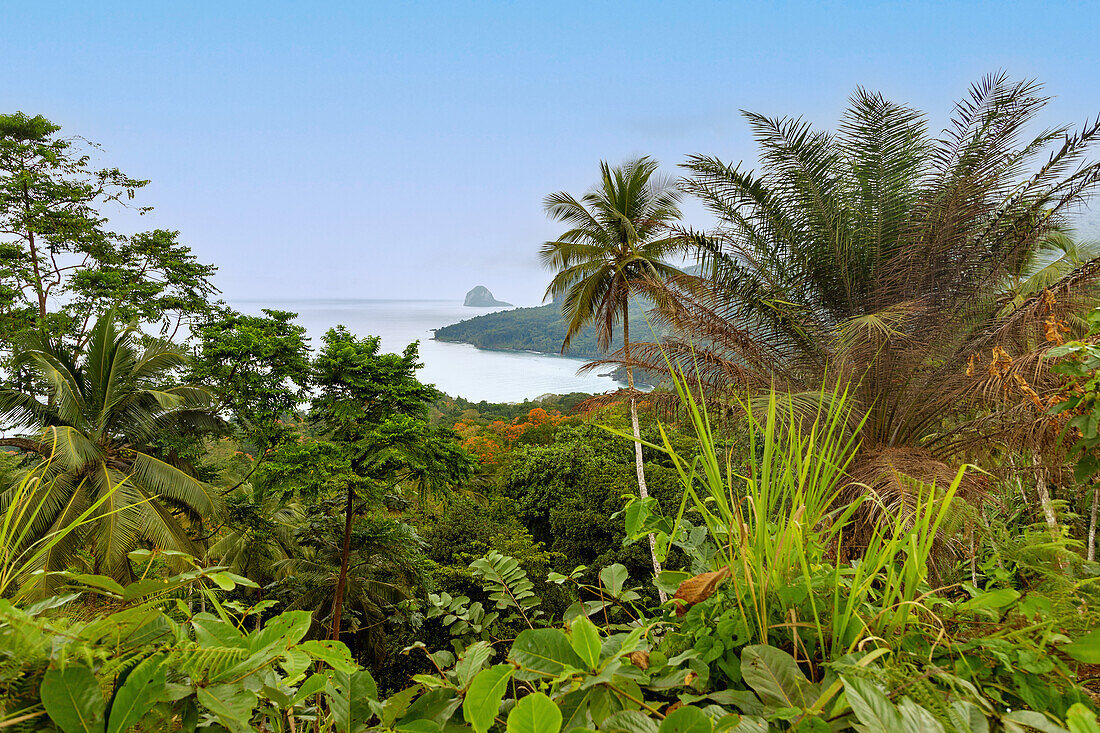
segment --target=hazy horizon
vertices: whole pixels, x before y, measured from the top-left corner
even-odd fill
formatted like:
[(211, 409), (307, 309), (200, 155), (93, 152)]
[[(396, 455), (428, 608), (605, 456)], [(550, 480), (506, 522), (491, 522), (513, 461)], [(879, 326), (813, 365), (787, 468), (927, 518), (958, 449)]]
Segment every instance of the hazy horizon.
[[(325, 7), (283, 3), (105, 5), (63, 2), (6, 7), (7, 33), (1, 43), (12, 72), (0, 95), (3, 110), (41, 114), (103, 147), (100, 162), (152, 181), (134, 203), (156, 207), (145, 218), (126, 211), (112, 217), (118, 230), (173, 228), (200, 258), (221, 268), (215, 282), (227, 300), (277, 298), (460, 299), (474, 285), (486, 285), (498, 299), (521, 305), (538, 304), (548, 279), (537, 263), (538, 245), (561, 230), (542, 213), (542, 197), (558, 189), (580, 194), (595, 181), (598, 161), (652, 154), (670, 175), (686, 154), (702, 152), (752, 164), (754, 148), (739, 108), (778, 115), (803, 115), (820, 127), (833, 128), (850, 93), (860, 84), (929, 113), (931, 130), (941, 129), (953, 104), (979, 77), (1002, 69), (1017, 78), (1038, 78), (1055, 98), (1042, 116), (1043, 124), (1081, 124), (1100, 110), (1096, 43), (1100, 8), (1076, 3), (955, 4), (693, 3), (688, 7), (659, 4), (337, 4)], [(693, 203), (685, 207), (688, 223), (704, 227), (710, 220)]]

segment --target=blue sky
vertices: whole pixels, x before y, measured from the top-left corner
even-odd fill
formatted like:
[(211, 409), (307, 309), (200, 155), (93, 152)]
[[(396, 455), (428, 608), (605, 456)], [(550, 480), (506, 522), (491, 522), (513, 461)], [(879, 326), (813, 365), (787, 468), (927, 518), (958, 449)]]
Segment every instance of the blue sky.
[[(1053, 96), (1044, 124), (1080, 123), (1100, 111), (1100, 3), (869, 3), (784, 2), (286, 3), (115, 3), (55, 2), (5, 4), (0, 47), (5, 63), (0, 108), (42, 115), (103, 146), (102, 162), (152, 181), (138, 201), (156, 209), (140, 219), (123, 211), (114, 218), (119, 229), (176, 228), (199, 256), (220, 266), (217, 282), (227, 298), (459, 298), (475, 284), (485, 284), (500, 298), (524, 305), (538, 302), (549, 277), (537, 267), (537, 246), (558, 230), (542, 213), (541, 198), (555, 189), (581, 193), (594, 181), (598, 161), (651, 153), (672, 173), (686, 154), (699, 152), (752, 162), (754, 151), (739, 109), (804, 116), (822, 126), (834, 126), (849, 93), (860, 84), (927, 111), (936, 130), (970, 83), (995, 70), (1044, 81)], [(689, 205), (691, 223), (706, 225), (706, 216)]]

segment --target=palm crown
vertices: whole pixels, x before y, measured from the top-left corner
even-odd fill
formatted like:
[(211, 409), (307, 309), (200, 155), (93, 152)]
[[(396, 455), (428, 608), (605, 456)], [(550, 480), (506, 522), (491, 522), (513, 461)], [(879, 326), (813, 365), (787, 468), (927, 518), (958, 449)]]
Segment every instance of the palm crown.
[(572, 338), (588, 324), (596, 324), (598, 345), (605, 349), (610, 343), (614, 327), (625, 314), (631, 296), (643, 281), (651, 277), (666, 278), (680, 271), (663, 261), (682, 249), (683, 241), (670, 235), (669, 228), (681, 216), (677, 206), (681, 195), (668, 179), (656, 175), (658, 164), (645, 156), (615, 168), (601, 161), (601, 182), (579, 200), (565, 192), (552, 193), (544, 200), (548, 216), (573, 227), (554, 240), (544, 243), (541, 253), (542, 264), (556, 272), (545, 297), (556, 300), (564, 296), (563, 310), (569, 324), (561, 350), (566, 351)]
[[(862, 434), (865, 456), (919, 448), (918, 454), (943, 460), (969, 445), (995, 445), (997, 436), (1033, 424), (1038, 416), (1023, 387), (1043, 381), (1044, 323), (1069, 318), (1100, 269), (1097, 259), (1082, 260), (1083, 249), (1045, 268), (1054, 236), (1068, 213), (1100, 180), (1100, 165), (1083, 159), (1100, 134), (1100, 121), (1075, 134), (1061, 127), (1026, 138), (1025, 129), (1047, 101), (1033, 82), (1014, 83), (1002, 76), (983, 79), (955, 109), (951, 125), (937, 140), (929, 136), (921, 113), (858, 89), (836, 133), (817, 132), (805, 120), (746, 114), (760, 148), (760, 173), (707, 156), (691, 156), (684, 186), (716, 215), (719, 223), (711, 233), (682, 232), (697, 245), (703, 269), (701, 277), (680, 276), (663, 314), (675, 335), (662, 344), (637, 345), (634, 356), (618, 353), (617, 360), (658, 369), (670, 354), (716, 391), (781, 383), (793, 392), (819, 389), (826, 371), (849, 378), (867, 415)], [(924, 460), (894, 452), (885, 471)]]
[(43, 570), (65, 569), (80, 548), (91, 550), (97, 571), (126, 579), (130, 573), (126, 554), (141, 544), (199, 554), (188, 528), (213, 515), (219, 503), (208, 487), (184, 470), (155, 456), (149, 447), (155, 440), (194, 431), (219, 428), (221, 423), (208, 409), (211, 400), (204, 389), (194, 386), (165, 386), (172, 371), (184, 364), (183, 352), (159, 341), (142, 350), (135, 344), (136, 326), (118, 329), (113, 314), (106, 314), (96, 322), (85, 354), (77, 354), (40, 336), (33, 345), (16, 353), (14, 361), (16, 372), (31, 375), (31, 381), (45, 385), (46, 399), (11, 385), (0, 388), (0, 419), (26, 432), (27, 437), (5, 438), (0, 444), (13, 446), (48, 462), (42, 491), (49, 491), (44, 510), (35, 517), (34, 536), (41, 536), (64, 526), (102, 496), (109, 496), (98, 510), (98, 519), (73, 533), (43, 557)]

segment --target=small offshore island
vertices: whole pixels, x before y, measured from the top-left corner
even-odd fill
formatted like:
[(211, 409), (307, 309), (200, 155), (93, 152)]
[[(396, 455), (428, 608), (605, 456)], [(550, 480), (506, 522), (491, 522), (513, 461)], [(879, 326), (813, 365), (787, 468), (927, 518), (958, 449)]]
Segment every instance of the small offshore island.
[(468, 307), (506, 307), (513, 305), (510, 303), (496, 300), (489, 289), (482, 285), (478, 285), (468, 292), (465, 297), (464, 305)]

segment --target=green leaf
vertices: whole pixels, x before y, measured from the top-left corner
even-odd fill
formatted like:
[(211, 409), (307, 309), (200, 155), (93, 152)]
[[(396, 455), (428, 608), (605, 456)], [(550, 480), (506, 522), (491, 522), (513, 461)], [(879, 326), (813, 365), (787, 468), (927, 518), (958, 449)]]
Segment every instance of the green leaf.
[(658, 733), (658, 726), (654, 721), (642, 712), (635, 710), (625, 710), (609, 715), (600, 726), (601, 733)]
[(586, 665), (574, 650), (569, 638), (559, 629), (548, 629), (524, 630), (517, 636), (509, 653), (509, 658), (524, 668), (548, 677), (558, 677), (567, 668), (584, 669)]
[(681, 571), (663, 570), (657, 576), (655, 580), (656, 587), (661, 590), (670, 595), (674, 594), (678, 589), (681, 583), (693, 577), (691, 573)]
[(416, 720), (431, 720), (441, 724), (445, 723), (459, 706), (462, 700), (455, 690), (447, 688), (440, 688), (430, 690), (414, 700), (405, 712), (395, 727)]
[(884, 693), (871, 682), (857, 678), (842, 678), (847, 699), (855, 715), (868, 733), (895, 733), (902, 730), (901, 715)]
[(1063, 645), (1059, 649), (1077, 661), (1090, 664), (1100, 664), (1100, 629), (1097, 629), (1070, 643)]
[(72, 665), (63, 669), (51, 668), (44, 675), (40, 689), (43, 706), (54, 723), (65, 733), (79, 733), (104, 730), (105, 702), (97, 680), (89, 668), (82, 665)]
[(331, 640), (309, 640), (298, 645), (297, 649), (307, 653), (312, 657), (323, 662), (333, 669), (349, 674), (359, 668), (351, 658), (350, 652), (344, 643)]
[(165, 656), (149, 657), (136, 666), (127, 676), (124, 682), (115, 695), (111, 707), (106, 729), (107, 733), (122, 733), (141, 720), (155, 703), (160, 701), (166, 690)]
[(362, 670), (350, 673), (334, 670), (326, 688), (326, 694), (330, 701), (330, 708), (340, 730), (350, 733), (366, 730), (368, 721), (372, 715), (371, 702), (377, 700), (377, 685), (368, 671)]
[(463, 653), (462, 658), (454, 667), (454, 671), (458, 679), (460, 687), (466, 688), (477, 673), (481, 671), (493, 654), (492, 646), (486, 641), (480, 641), (467, 647)]
[(477, 674), (469, 685), (463, 706), (463, 717), (474, 729), (476, 733), (486, 733), (493, 723), (514, 672), (514, 668), (510, 665), (501, 664), (482, 671)]
[(616, 563), (601, 569), (599, 577), (604, 589), (608, 591), (612, 596), (618, 596), (622, 591), (625, 583), (629, 575), (627, 568), (620, 563)]
[(1100, 733), (1100, 724), (1098, 724), (1096, 714), (1090, 710), (1081, 703), (1076, 703), (1071, 706), (1067, 712), (1067, 724), (1071, 733)]
[[(1002, 717), (1002, 723), (1007, 731), (1014, 730), (1024, 730), (1018, 726), (1023, 726), (1047, 733), (1066, 733), (1065, 729), (1055, 723), (1049, 718), (1039, 712), (1027, 710), (1012, 711)], [(1009, 723), (1016, 724), (1015, 728), (1009, 727)]]
[(973, 598), (958, 605), (959, 609), (968, 610), (1001, 609), (1016, 601), (1020, 596), (1019, 592), (1010, 588), (999, 588), (978, 594)]
[(257, 699), (257, 694), (236, 684), (227, 683), (198, 688), (198, 701), (215, 715), (220, 723), (229, 730), (241, 733), (248, 733), (252, 732), (251, 718)]
[(306, 700), (310, 696), (322, 691), (325, 687), (328, 681), (328, 674), (320, 673), (313, 674), (302, 683), (291, 699), (290, 705), (295, 706)]
[(692, 706), (683, 706), (668, 714), (662, 722), (659, 728), (659, 733), (711, 733), (713, 726), (711, 719), (699, 708)]
[(945, 733), (944, 728), (930, 712), (906, 697), (902, 699), (897, 708), (903, 722), (903, 730), (913, 733)]
[(765, 703), (776, 707), (799, 708), (809, 708), (816, 700), (819, 693), (816, 686), (809, 682), (790, 655), (783, 651), (767, 645), (754, 645), (743, 648), (741, 656), (742, 665), (741, 669), (744, 682), (755, 691)]
[(520, 699), (510, 713), (507, 719), (507, 733), (559, 733), (562, 722), (562, 713), (550, 698), (541, 692), (537, 692)]
[(579, 657), (587, 664), (589, 669), (594, 671), (598, 668), (602, 643), (598, 629), (586, 616), (578, 616), (571, 625), (571, 639), (572, 647)]

